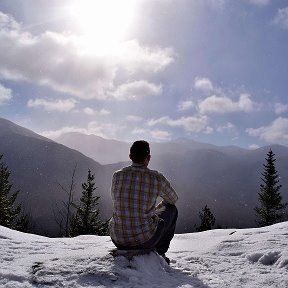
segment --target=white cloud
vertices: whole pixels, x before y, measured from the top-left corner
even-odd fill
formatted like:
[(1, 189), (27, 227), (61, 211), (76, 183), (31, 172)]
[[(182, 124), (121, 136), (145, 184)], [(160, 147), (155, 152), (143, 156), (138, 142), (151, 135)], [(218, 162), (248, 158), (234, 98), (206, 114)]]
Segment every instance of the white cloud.
[(89, 134), (87, 130), (88, 129), (78, 127), (70, 126), (66, 127), (64, 127), (60, 129), (56, 130), (42, 131), (44, 132), (40, 133), (41, 135), (50, 139), (54, 139), (62, 135), (63, 134), (71, 132), (77, 132), (85, 134)]
[(288, 111), (288, 106), (287, 104), (277, 103), (274, 105), (275, 112), (277, 115), (278, 113), (278, 115)]
[(208, 119), (207, 117), (202, 115), (203, 116), (193, 117), (182, 117), (178, 119), (172, 119), (168, 116), (162, 117), (158, 119), (152, 119), (147, 122), (148, 126), (163, 125), (165, 125), (173, 127), (181, 127), (185, 130), (189, 132), (204, 132), (210, 130), (210, 127), (206, 126), (208, 125)]
[(43, 136), (51, 139), (55, 139), (63, 134), (71, 132), (78, 132), (89, 135), (92, 134), (108, 139), (115, 139), (118, 134), (123, 128), (123, 126), (119, 125), (115, 125), (115, 123), (102, 123), (94, 121), (92, 121), (88, 123), (87, 128), (83, 127), (71, 126), (62, 127), (62, 128), (56, 130), (44, 131), (40, 134)]
[(7, 15), (0, 11), (0, 29), (3, 30), (18, 30), (20, 26), (19, 25), (13, 18)]
[(171, 134), (169, 132), (162, 130), (152, 130), (150, 131), (150, 135), (151, 135), (153, 139), (162, 141), (166, 141), (171, 139)]
[(178, 109), (181, 111), (185, 111), (190, 109), (195, 106), (194, 105), (193, 101), (189, 100), (184, 100), (186, 101), (181, 101), (178, 105)]
[(131, 122), (139, 122), (143, 120), (143, 118), (135, 115), (129, 115), (125, 117), (126, 121)]
[(137, 135), (145, 135), (149, 134), (149, 130), (141, 128), (136, 128), (132, 130), (131, 133)]
[(199, 109), (201, 113), (217, 113), (222, 114), (232, 112), (238, 112), (242, 111), (244, 112), (248, 112), (252, 111), (255, 107), (255, 105), (250, 98), (250, 94), (241, 94), (239, 100), (240, 101), (234, 102), (229, 98), (225, 96), (218, 96), (214, 95), (205, 99), (199, 103)]
[(235, 129), (235, 125), (229, 122), (225, 125), (217, 127), (217, 132), (223, 133), (229, 131), (233, 131)]
[(273, 21), (273, 24), (277, 25), (283, 29), (288, 30), (288, 7), (287, 7), (278, 10), (276, 15)]
[(120, 123), (114, 123), (116, 122), (108, 123), (102, 123), (95, 121), (93, 121), (89, 123), (87, 128), (88, 134), (94, 134), (107, 139), (113, 139), (117, 138), (117, 136), (121, 134), (121, 131), (126, 127)]
[(131, 131), (132, 134), (137, 135), (137, 137), (145, 138), (146, 139), (151, 138), (151, 140), (156, 141), (167, 141), (171, 140), (171, 134), (167, 131), (163, 130), (159, 130), (155, 129), (155, 130), (139, 128), (137, 128)]
[(35, 108), (42, 107), (44, 110), (49, 111), (68, 112), (75, 108), (77, 101), (73, 99), (64, 99), (49, 100), (37, 98), (38, 99), (30, 99), (27, 104), (27, 106), (31, 108)]
[(156, 85), (143, 80), (139, 81), (137, 81), (120, 85), (121, 86), (118, 86), (116, 90), (110, 93), (111, 96), (117, 100), (123, 101), (124, 100), (135, 100), (143, 98), (149, 96), (153, 96), (160, 95), (162, 92), (162, 86), (160, 85)]
[(92, 116), (93, 114), (94, 116), (96, 111), (93, 109), (89, 107), (87, 107), (83, 109), (83, 112), (88, 115)]
[(97, 110), (95, 110), (89, 107), (85, 107), (83, 110), (84, 113), (90, 116), (96, 116), (94, 115), (105, 116), (111, 114), (111, 112), (105, 109)]
[[(68, 126), (55, 130), (45, 131), (40, 134), (43, 136), (51, 139), (55, 139), (60, 136), (66, 133), (73, 132), (77, 132), (82, 133), (88, 135), (93, 134), (108, 139), (120, 139), (117, 137), (123, 133), (127, 133), (127, 126), (123, 125), (123, 123), (102, 123), (98, 121), (92, 121), (88, 123), (87, 127)], [(166, 141), (171, 140), (171, 135), (168, 131), (157, 129), (134, 128), (129, 130), (128, 135), (136, 135), (140, 138), (150, 139), (154, 141)]]
[(213, 90), (214, 88), (212, 82), (207, 78), (196, 77), (194, 80), (194, 88), (201, 91), (206, 92), (214, 91)]
[(118, 53), (122, 56), (118, 59), (122, 68), (127, 69), (130, 73), (134, 73), (139, 70), (145, 72), (151, 72), (156, 73), (161, 71), (169, 65), (174, 62), (174, 52), (172, 48), (157, 48), (143, 47), (139, 45), (138, 41), (134, 40), (129, 41), (125, 42), (119, 47), (119, 51)]
[(266, 6), (270, 4), (271, 2), (271, 0), (247, 0), (248, 2), (254, 5), (259, 6)]
[(249, 149), (254, 150), (258, 149), (259, 148), (261, 147), (257, 144), (251, 144), (249, 147)]
[(84, 99), (105, 99), (108, 97), (107, 90), (111, 90), (115, 84), (114, 82), (118, 76), (123, 78), (123, 71), (127, 71), (129, 75), (138, 75), (142, 73), (158, 73), (164, 69), (174, 61), (173, 50), (169, 48), (153, 48), (141, 46), (136, 40), (122, 43), (108, 55), (98, 55), (92, 51), (86, 51), (82, 39), (78, 36), (65, 33), (62, 34), (48, 31), (39, 35), (32, 35), (31, 33), (22, 31), (20, 25), (10, 16), (0, 13), (0, 79), (19, 80), (23, 80), (35, 83), (35, 84), (48, 86), (54, 90), (69, 94)]
[(250, 128), (246, 129), (246, 131), (250, 136), (259, 137), (259, 138), (271, 143), (279, 143), (288, 144), (288, 119), (280, 117), (276, 119), (268, 126), (263, 126), (259, 128)]
[(0, 84), (0, 105), (6, 102), (7, 102), (12, 99), (12, 90), (8, 88), (7, 88)]
[(207, 126), (203, 132), (205, 134), (210, 134), (214, 132), (214, 129), (213, 128), (208, 126), (208, 128)]

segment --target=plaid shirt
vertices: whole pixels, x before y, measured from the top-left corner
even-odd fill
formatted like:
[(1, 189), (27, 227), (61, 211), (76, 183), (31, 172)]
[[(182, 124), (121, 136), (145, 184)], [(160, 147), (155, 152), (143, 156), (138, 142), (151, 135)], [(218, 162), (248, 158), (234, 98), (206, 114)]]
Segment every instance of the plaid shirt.
[(113, 202), (113, 216), (110, 221), (109, 228), (111, 238), (118, 244), (128, 246), (135, 246), (150, 240), (156, 231), (158, 222), (157, 209), (160, 208), (161, 204), (156, 207), (156, 202), (158, 195), (166, 202), (174, 205), (178, 198), (176, 193), (166, 178), (161, 174), (156, 171), (148, 169), (146, 166), (134, 163), (132, 165), (114, 173), (112, 181), (111, 194)]

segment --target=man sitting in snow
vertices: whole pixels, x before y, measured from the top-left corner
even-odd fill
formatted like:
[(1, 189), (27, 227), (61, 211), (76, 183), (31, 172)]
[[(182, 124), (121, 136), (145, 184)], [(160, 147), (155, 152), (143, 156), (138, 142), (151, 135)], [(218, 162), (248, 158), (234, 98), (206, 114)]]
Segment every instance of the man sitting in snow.
[[(169, 247), (170, 242), (174, 235), (178, 212), (175, 204), (178, 198), (176, 193), (166, 178), (158, 172), (147, 168), (151, 157), (149, 143), (143, 140), (134, 142), (130, 149), (130, 158), (132, 161), (132, 165), (124, 168), (114, 173), (112, 181), (111, 194), (113, 202), (113, 215), (109, 224), (109, 228), (111, 239), (118, 249), (129, 250), (155, 249), (169, 264), (169, 260), (165, 255)], [(156, 200), (160, 196), (163, 200), (156, 207)]]

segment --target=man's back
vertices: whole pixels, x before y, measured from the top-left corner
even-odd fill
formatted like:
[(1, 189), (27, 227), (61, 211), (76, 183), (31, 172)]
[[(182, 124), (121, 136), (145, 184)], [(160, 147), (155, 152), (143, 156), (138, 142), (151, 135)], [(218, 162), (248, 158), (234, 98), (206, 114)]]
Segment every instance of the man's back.
[[(175, 203), (179, 198), (167, 179), (161, 173), (148, 169), (147, 167), (151, 158), (149, 143), (143, 140), (139, 140), (134, 142), (130, 149), (130, 154), (129, 156), (132, 161), (132, 165), (114, 173), (112, 181), (111, 192), (113, 203), (113, 215), (109, 223), (109, 230), (111, 238), (116, 247), (123, 250), (138, 249), (153, 249), (169, 263), (168, 259), (165, 254), (174, 235), (178, 213)], [(159, 196), (164, 200), (156, 207), (156, 201)]]
[(156, 201), (159, 195), (169, 203), (174, 204), (177, 199), (177, 195), (164, 176), (156, 171), (149, 169), (143, 165), (133, 164), (133, 165), (116, 172), (113, 176), (111, 194), (113, 202), (114, 210), (112, 221), (110, 223), (110, 232), (113, 239), (120, 244), (131, 245), (131, 246), (143, 243), (151, 238), (157, 229), (158, 220), (159, 220), (155, 213)]

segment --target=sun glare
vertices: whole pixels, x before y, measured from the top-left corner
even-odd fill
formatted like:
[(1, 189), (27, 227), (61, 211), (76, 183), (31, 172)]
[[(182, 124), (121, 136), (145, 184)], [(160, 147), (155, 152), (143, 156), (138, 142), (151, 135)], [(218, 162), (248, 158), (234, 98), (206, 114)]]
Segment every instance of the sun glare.
[(132, 24), (134, 19), (137, 0), (75, 0), (70, 7), (70, 13), (75, 21), (75, 26), (80, 33), (82, 38), (82, 45), (89, 49), (97, 50), (99, 52), (106, 50), (119, 43), (124, 40), (127, 33)]

